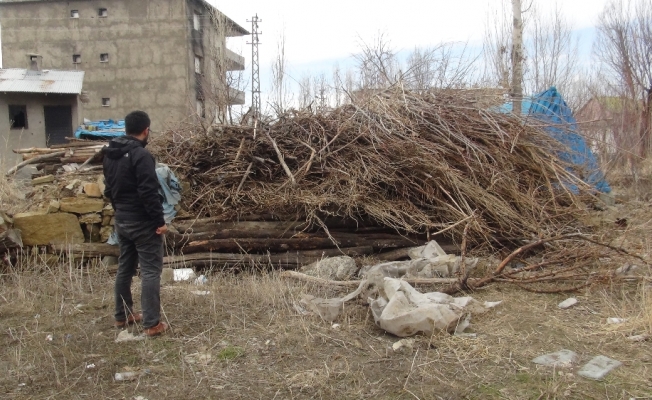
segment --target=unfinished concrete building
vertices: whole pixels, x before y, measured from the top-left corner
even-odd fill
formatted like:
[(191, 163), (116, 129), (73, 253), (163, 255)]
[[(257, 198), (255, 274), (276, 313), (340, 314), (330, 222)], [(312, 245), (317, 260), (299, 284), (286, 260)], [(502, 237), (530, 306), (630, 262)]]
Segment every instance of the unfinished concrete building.
[(226, 48), (226, 38), (249, 34), (246, 30), (203, 0), (5, 0), (0, 3), (0, 15), (3, 68), (28, 68), (28, 53), (41, 56), (43, 70), (85, 70), (82, 116), (90, 120), (121, 119), (129, 112), (136, 109), (147, 111), (153, 119), (152, 128), (155, 132), (193, 115), (217, 120), (229, 104), (244, 104), (244, 92), (228, 86), (227, 71), (244, 70), (244, 58)]

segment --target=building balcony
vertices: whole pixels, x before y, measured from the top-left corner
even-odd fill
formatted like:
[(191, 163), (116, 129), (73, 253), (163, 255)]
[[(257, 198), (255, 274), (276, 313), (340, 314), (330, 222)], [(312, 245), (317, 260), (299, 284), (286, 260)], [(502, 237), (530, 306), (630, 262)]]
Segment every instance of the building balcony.
[(225, 52), (226, 70), (230, 71), (243, 70), (245, 69), (245, 58), (238, 54), (227, 48), (226, 47)]
[(245, 92), (234, 88), (229, 87), (228, 90), (228, 99), (229, 105), (244, 105), (245, 103)]

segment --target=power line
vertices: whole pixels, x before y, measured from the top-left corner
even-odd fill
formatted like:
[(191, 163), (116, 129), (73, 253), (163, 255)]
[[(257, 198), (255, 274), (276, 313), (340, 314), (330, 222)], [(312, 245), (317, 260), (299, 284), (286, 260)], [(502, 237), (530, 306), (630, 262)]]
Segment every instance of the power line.
[(251, 22), (252, 26), (251, 34), (252, 38), (250, 43), (252, 47), (252, 109), (254, 118), (259, 118), (261, 110), (261, 100), (259, 62), (259, 45), (260, 43), (259, 36), (263, 33), (258, 31), (258, 23), (263, 21), (256, 15), (246, 22)]

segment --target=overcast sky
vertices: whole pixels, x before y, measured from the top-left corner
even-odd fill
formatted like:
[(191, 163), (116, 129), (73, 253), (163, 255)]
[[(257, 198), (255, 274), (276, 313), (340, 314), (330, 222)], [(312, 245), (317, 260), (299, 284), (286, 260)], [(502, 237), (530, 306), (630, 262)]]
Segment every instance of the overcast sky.
[[(395, 50), (410, 50), (417, 46), (426, 47), (445, 42), (468, 42), (470, 47), (480, 47), (484, 29), (490, 10), (499, 8), (502, 0), (405, 0), (389, 2), (366, 0), (330, 0), (326, 1), (302, 0), (207, 0), (249, 31), (252, 25), (246, 21), (256, 14), (263, 20), (259, 27), (262, 31), (260, 53), (262, 90), (269, 85), (269, 72), (279, 38), (284, 31), (286, 39), (286, 56), (295, 80), (304, 75), (312, 75), (331, 67), (336, 62), (345, 65), (352, 54), (357, 52), (361, 41), (371, 43), (376, 35), (382, 32)], [(559, 0), (560, 9), (576, 30), (590, 33), (598, 17), (608, 0)], [(246, 40), (231, 40), (229, 45), (234, 51), (241, 52), (250, 64), (252, 51), (246, 44)], [(542, 13), (548, 13), (555, 8), (555, 1), (545, 0), (533, 0)], [(591, 40), (582, 40), (583, 47), (591, 47)], [(524, 8), (532, 0), (523, 0)], [(589, 54), (586, 48), (581, 53)]]

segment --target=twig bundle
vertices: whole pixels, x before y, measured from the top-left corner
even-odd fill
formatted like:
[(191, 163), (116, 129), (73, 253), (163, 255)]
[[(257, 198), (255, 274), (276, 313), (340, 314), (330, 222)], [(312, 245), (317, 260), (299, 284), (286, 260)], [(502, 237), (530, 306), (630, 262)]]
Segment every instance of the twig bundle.
[[(191, 193), (185, 193), (186, 205), (199, 216), (226, 216), (232, 219), (248, 214), (273, 213), (292, 216), (321, 226), (324, 217), (332, 216), (372, 221), (377, 225), (405, 232), (432, 233), (447, 229), (459, 240), (465, 228), (470, 241), (481, 241), (493, 235), (528, 238), (548, 235), (571, 221), (578, 210), (576, 196), (568, 192), (560, 182), (570, 182), (584, 188), (552, 154), (560, 145), (539, 129), (524, 125), (520, 119), (475, 107), (470, 101), (442, 93), (419, 95), (396, 89), (379, 94), (363, 104), (350, 104), (322, 114), (298, 110), (263, 126), (224, 126), (208, 131), (187, 128), (174, 131), (157, 140), (155, 148), (159, 158), (192, 182)], [(472, 219), (471, 225), (456, 222)]]

